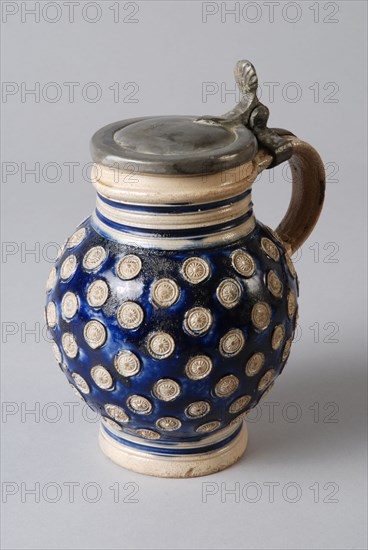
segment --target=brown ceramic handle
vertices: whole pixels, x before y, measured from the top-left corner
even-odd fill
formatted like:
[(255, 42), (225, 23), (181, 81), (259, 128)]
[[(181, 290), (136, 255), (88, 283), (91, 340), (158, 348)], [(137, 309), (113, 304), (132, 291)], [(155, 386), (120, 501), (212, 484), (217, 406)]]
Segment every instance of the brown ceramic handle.
[(293, 146), (293, 152), (292, 156), (289, 160), (292, 174), (292, 191), (290, 203), (287, 212), (275, 231), (284, 243), (287, 250), (291, 255), (301, 246), (311, 233), (314, 227), (317, 222), (323, 206), (325, 190), (325, 172), (323, 163), (318, 153), (313, 147), (293, 136), (286, 139), (290, 140)]

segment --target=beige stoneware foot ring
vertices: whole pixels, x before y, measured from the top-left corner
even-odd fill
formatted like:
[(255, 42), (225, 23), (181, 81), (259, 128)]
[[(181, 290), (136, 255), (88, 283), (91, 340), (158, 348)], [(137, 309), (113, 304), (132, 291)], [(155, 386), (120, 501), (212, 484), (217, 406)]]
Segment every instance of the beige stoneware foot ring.
[(134, 472), (160, 477), (177, 478), (184, 478), (208, 475), (221, 471), (238, 461), (244, 453), (247, 445), (248, 437), (247, 425), (243, 422), (241, 426), (235, 427), (229, 436), (229, 430), (223, 430), (221, 440), (218, 433), (216, 440), (209, 441), (207, 436), (205, 445), (201, 442), (185, 446), (175, 446), (170, 452), (170, 448), (163, 447), (158, 454), (157, 442), (151, 451), (147, 445), (142, 446), (138, 438), (128, 438), (125, 444), (119, 441), (126, 439), (126, 434), (122, 437), (114, 435), (101, 424), (99, 439), (100, 446), (104, 454), (118, 465)]

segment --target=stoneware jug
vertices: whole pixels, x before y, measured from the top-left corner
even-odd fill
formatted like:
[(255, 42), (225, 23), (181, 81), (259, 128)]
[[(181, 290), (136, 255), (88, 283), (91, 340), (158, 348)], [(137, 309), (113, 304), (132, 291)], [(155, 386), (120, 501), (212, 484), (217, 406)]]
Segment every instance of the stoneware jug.
[[(297, 276), (290, 257), (312, 232), (324, 200), (325, 178), (322, 160), (313, 148), (289, 132), (267, 127), (268, 109), (257, 100), (257, 75), (250, 61), (238, 61), (234, 74), (241, 93), (241, 102), (224, 116), (158, 116), (123, 120), (103, 127), (92, 136), (93, 180), (97, 195), (96, 209), (67, 240), (47, 280), (46, 320), (53, 339), (54, 356), (75, 393), (101, 415), (100, 444), (103, 452), (117, 464), (134, 471), (162, 477), (191, 477), (217, 472), (239, 460), (247, 445), (247, 430), (243, 418), (271, 388), (288, 359), (296, 323), (298, 287)], [(261, 171), (289, 160), (293, 177), (291, 203), (276, 232), (257, 220), (252, 210), (251, 187)]]

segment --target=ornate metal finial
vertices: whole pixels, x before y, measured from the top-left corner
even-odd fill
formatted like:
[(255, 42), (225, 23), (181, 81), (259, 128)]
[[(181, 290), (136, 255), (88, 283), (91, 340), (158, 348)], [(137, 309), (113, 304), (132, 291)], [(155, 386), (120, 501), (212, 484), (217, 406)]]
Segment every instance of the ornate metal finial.
[(285, 139), (284, 135), (293, 135), (285, 130), (268, 128), (267, 124), (269, 116), (269, 109), (259, 101), (257, 96), (258, 80), (256, 71), (252, 63), (247, 60), (239, 60), (236, 64), (234, 71), (235, 80), (241, 92), (242, 96), (240, 102), (231, 110), (219, 117), (201, 117), (196, 121), (211, 124), (220, 124), (228, 126), (233, 125), (242, 124), (251, 130), (257, 138), (259, 145), (271, 152), (275, 160), (270, 167), (272, 167), (290, 158), (292, 154), (292, 146), (289, 140)]
[(251, 112), (260, 103), (257, 97), (258, 79), (255, 68), (254, 68), (253, 64), (246, 60), (241, 60), (236, 63), (234, 71), (235, 80), (241, 92), (242, 96), (241, 101), (235, 106), (236, 107), (221, 117), (227, 120), (236, 120), (240, 118), (245, 125), (248, 125)]
[(239, 60), (236, 64), (234, 70), (234, 74), (236, 82), (239, 88), (243, 95), (250, 93), (255, 95), (258, 87), (258, 79), (255, 68), (252, 63), (247, 60)]

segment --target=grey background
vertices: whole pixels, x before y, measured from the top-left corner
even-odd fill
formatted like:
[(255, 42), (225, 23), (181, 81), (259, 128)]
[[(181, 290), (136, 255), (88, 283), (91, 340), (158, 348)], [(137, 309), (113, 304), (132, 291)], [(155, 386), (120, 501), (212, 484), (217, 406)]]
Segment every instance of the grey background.
[[(22, 22), (21, 3), (5, 3), (20, 10), (2, 23), (2, 79), (17, 92), (2, 98), (2, 170), (12, 167), (19, 172), (2, 179), (2, 400), (2, 546), (7, 549), (227, 548), (268, 549), (366, 549), (366, 318), (365, 314), (366, 194), (366, 54), (366, 2), (319, 2), (319, 13), (313, 1), (279, 2), (271, 23), (267, 2), (239, 3), (245, 11), (238, 22), (222, 11), (235, 3), (211, 3), (211, 9), (220, 11), (202, 22), (202, 2), (137, 2), (136, 24), (121, 20), (136, 8), (120, 1), (120, 22), (113, 23), (112, 1), (98, 2), (102, 16), (95, 24), (85, 20), (94, 18), (93, 6), (82, 18), (83, 1), (75, 9), (75, 22), (68, 21), (66, 7), (59, 1), (62, 17), (57, 23), (47, 22), (58, 14), (52, 6), (36, 23), (30, 15)], [(301, 283), (299, 331), (286, 370), (249, 424), (250, 439), (246, 454), (236, 466), (207, 478), (172, 480), (150, 478), (120, 469), (104, 458), (97, 445), (98, 424), (77, 401), (55, 364), (43, 327), (44, 286), (56, 248), (51, 243), (61, 243), (94, 208), (94, 192), (81, 170), (90, 161), (88, 147), (90, 135), (101, 126), (117, 119), (153, 114), (220, 114), (233, 106), (236, 98), (218, 93), (203, 99), (203, 82), (225, 83), (228, 90), (234, 87), (232, 72), (236, 59), (250, 58), (258, 71), (263, 100), (271, 109), (270, 125), (286, 127), (315, 146), (328, 166), (328, 186), (324, 212), (316, 229), (295, 260)], [(273, 184), (268, 171), (253, 187), (256, 217), (275, 227), (286, 209), (290, 190), (286, 169), (277, 168)], [(20, 96), (15, 87), (33, 87), (37, 81), (45, 94), (53, 92), (46, 84), (54, 81), (64, 91), (58, 101)], [(27, 169), (37, 163), (47, 172), (48, 162), (58, 163), (61, 173), (52, 184), (52, 169), (37, 182), (32, 174), (22, 175), (22, 161)], [(80, 91), (88, 82), (96, 82), (102, 91), (102, 98), (93, 104)], [(123, 85), (131, 81), (140, 88), (132, 104)], [(69, 101), (64, 82), (77, 82), (75, 101)], [(117, 103), (108, 87), (119, 81), (122, 95)], [(64, 163), (79, 162), (72, 182)], [(76, 483), (74, 502), (69, 496), (67, 483)], [(275, 98), (268, 96), (269, 82), (274, 83)], [(120, 494), (114, 501), (113, 484), (119, 484)], [(270, 498), (269, 483), (275, 484), (274, 498)], [(39, 498), (26, 492), (33, 487), (39, 492)], [(74, 405), (74, 417), (67, 416)]]

